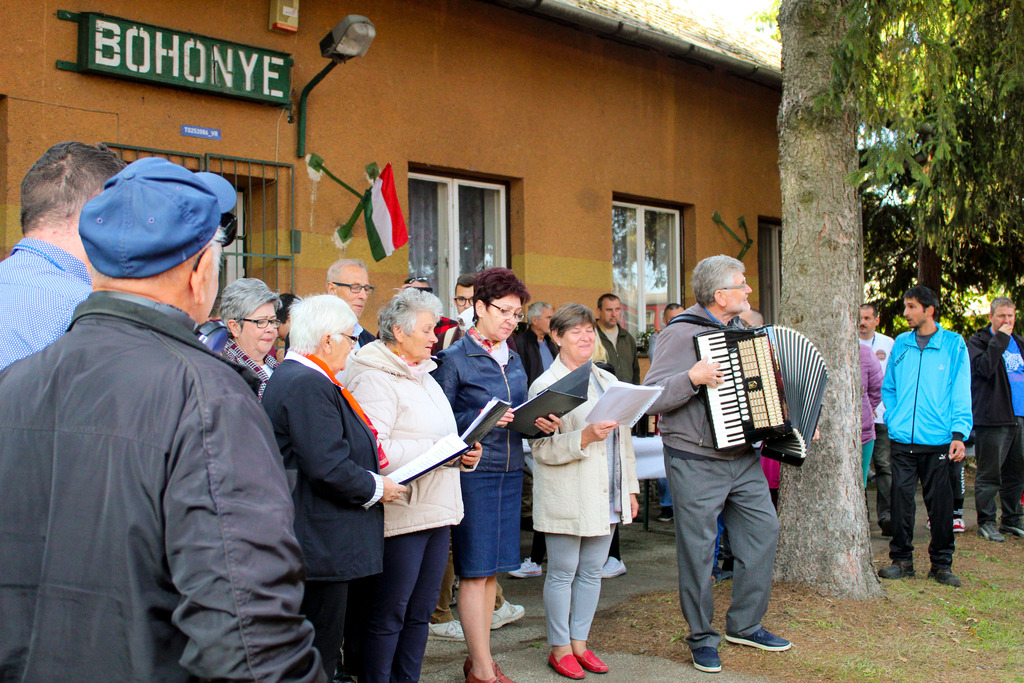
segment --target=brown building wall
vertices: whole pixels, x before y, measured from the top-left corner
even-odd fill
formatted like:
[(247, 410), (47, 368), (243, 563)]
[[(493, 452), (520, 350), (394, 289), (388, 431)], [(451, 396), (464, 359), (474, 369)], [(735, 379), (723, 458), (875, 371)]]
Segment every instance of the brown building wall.
[[(61, 9), (92, 11), (291, 53), (293, 97), (326, 63), (317, 50), (320, 38), (345, 14), (366, 14), (377, 26), (377, 37), (366, 56), (338, 67), (311, 93), (308, 110), (307, 151), (320, 154), (334, 173), (362, 190), (364, 164), (393, 162), (399, 196), (406, 206), (408, 167), (446, 169), (508, 182), (510, 263), (537, 297), (557, 305), (573, 300), (592, 305), (612, 284), (611, 212), (613, 198), (641, 199), (682, 209), (682, 254), (687, 273), (699, 259), (714, 253), (738, 254), (741, 246), (710, 220), (716, 209), (732, 227), (743, 214), (756, 240), (757, 218), (781, 216), (775, 120), (780, 93), (722, 72), (593, 36), (578, 30), (475, 0), (379, 0), (356, 2), (303, 2), (298, 35), (281, 35), (267, 31), (267, 3), (235, 0), (207, 3), (68, 0)], [(0, 54), (0, 176), (4, 209), (0, 216), (4, 251), (18, 241), (18, 182), (31, 163), (53, 142), (70, 139), (258, 159), (295, 165), (295, 228), (302, 231), (302, 250), (295, 260), (295, 292), (322, 291), (325, 267), (341, 255), (329, 236), (353, 211), (355, 198), (327, 178), (314, 183), (295, 154), (296, 126), (280, 108), (57, 69), (54, 62), (76, 58), (76, 24), (58, 19), (52, 6), (15, 0), (2, 9), (9, 40)], [(407, 275), (407, 247), (370, 268), (377, 290), (370, 302), (370, 311)], [(221, 142), (180, 136), (182, 123), (222, 129)], [(346, 256), (371, 260), (361, 220)], [(752, 284), (756, 281), (757, 248), (744, 257)], [(278, 230), (278, 239), (287, 240), (287, 224)]]

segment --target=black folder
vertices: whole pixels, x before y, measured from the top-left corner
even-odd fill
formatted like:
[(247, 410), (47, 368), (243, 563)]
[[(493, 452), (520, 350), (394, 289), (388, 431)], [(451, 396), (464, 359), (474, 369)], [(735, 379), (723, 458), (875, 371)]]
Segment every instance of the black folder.
[(537, 438), (546, 435), (535, 427), (535, 420), (539, 417), (546, 417), (551, 414), (561, 417), (587, 401), (592, 363), (588, 361), (565, 377), (554, 383), (527, 402), (513, 409), (515, 417), (509, 428), (520, 432), (524, 438)]

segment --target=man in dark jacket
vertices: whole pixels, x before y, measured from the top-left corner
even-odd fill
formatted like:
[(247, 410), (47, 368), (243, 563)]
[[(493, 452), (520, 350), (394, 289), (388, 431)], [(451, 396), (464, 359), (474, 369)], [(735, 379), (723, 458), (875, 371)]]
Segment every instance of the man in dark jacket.
[(622, 307), (619, 297), (609, 292), (599, 297), (596, 314), (599, 332), (598, 337), (603, 345), (608, 357), (609, 363), (613, 366), (616, 377), (621, 381), (634, 384), (640, 384), (640, 373), (636, 340), (627, 330), (620, 326)]
[(527, 328), (515, 334), (515, 347), (521, 356), (527, 375), (527, 387), (531, 386), (536, 379), (549, 367), (558, 353), (558, 347), (552, 340), (550, 336), (550, 321), (554, 311), (553, 307), (548, 303), (538, 301), (531, 304), (527, 311)]
[(303, 565), (292, 527), (292, 503), (271, 427), (252, 390), (250, 373), (221, 360), (198, 341), (194, 325), (207, 319), (216, 295), (221, 247), (216, 238), (223, 214), (235, 204), (235, 189), (213, 174), (195, 174), (163, 159), (149, 158), (134, 162), (107, 182), (105, 191), (84, 206), (79, 227), (94, 273), (94, 292), (78, 307), (68, 332), (45, 350), (11, 365), (0, 376), (0, 584), (0, 681), (116, 680), (161, 681), (219, 680), (316, 681), (324, 679), (310, 624), (301, 615)]
[[(1024, 489), (1024, 373), (1024, 338), (1013, 333), (1015, 318), (1015, 303), (1009, 298), (997, 297), (990, 303), (990, 324), (972, 336), (968, 344), (971, 367), (972, 406), (976, 436), (975, 448), (978, 469), (975, 485), (978, 534), (989, 541), (1003, 542), (1005, 533), (1023, 536), (1021, 496)], [(1002, 513), (1001, 523), (997, 531), (995, 498), (998, 491)]]

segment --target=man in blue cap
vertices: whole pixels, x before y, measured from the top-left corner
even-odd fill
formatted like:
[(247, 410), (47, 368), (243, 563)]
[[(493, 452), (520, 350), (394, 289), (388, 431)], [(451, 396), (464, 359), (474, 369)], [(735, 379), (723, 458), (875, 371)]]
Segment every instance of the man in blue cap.
[(235, 206), (235, 189), (219, 175), (191, 172), (164, 159), (147, 158), (131, 164), (108, 181), (103, 192), (83, 207), (79, 231), (91, 265), (94, 291), (77, 309), (68, 332), (48, 348), (0, 372), (0, 607), (0, 680), (222, 680), (317, 681), (324, 677), (311, 626), (300, 614), (303, 566), (292, 528), (292, 503), (271, 427), (242, 370), (223, 361), (197, 340), (195, 326), (207, 319), (217, 294), (223, 215)]

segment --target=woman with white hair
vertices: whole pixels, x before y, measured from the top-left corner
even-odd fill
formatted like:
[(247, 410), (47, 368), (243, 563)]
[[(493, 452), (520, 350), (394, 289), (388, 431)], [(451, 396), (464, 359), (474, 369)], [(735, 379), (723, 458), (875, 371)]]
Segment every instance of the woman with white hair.
[(261, 381), (258, 396), (261, 400), (267, 382), (279, 363), (272, 351), (277, 339), (279, 323), (276, 312), (280, 305), (279, 295), (271, 290), (263, 281), (255, 278), (241, 278), (227, 285), (222, 293), (219, 311), (222, 321), (227, 325), (231, 338), (224, 347), (222, 355), (232, 362), (252, 370)]
[(357, 319), (347, 304), (331, 294), (305, 298), (291, 309), (290, 350), (267, 384), (263, 399), (288, 474), (294, 481), (295, 530), (306, 565), (306, 585), (301, 610), (316, 628), (314, 644), (320, 652), (327, 677), (333, 676), (344, 632), (349, 581), (379, 573), (382, 569), (384, 512), (381, 503), (395, 501), (406, 489), (379, 473), (388, 463), (385, 451), (381, 448), (375, 426), (349, 391), (334, 376), (343, 370), (357, 339), (351, 334)]
[[(479, 443), (459, 461), (440, 468), (408, 484), (409, 495), (385, 504), (383, 573), (377, 579), (378, 590), (371, 600), (360, 680), (366, 683), (418, 680), (428, 635), (429, 619), (438, 599), (449, 550), (450, 528), (464, 518), (459, 470), (473, 470), (482, 453)], [(431, 358), (431, 350), (437, 339), (433, 332), (441, 313), (441, 302), (434, 294), (412, 287), (401, 290), (379, 313), (379, 339), (359, 349), (349, 360), (343, 379), (373, 421), (389, 459), (386, 473), (418, 457), (444, 436), (458, 432), (455, 416), (444, 392), (429, 373), (438, 366)]]

